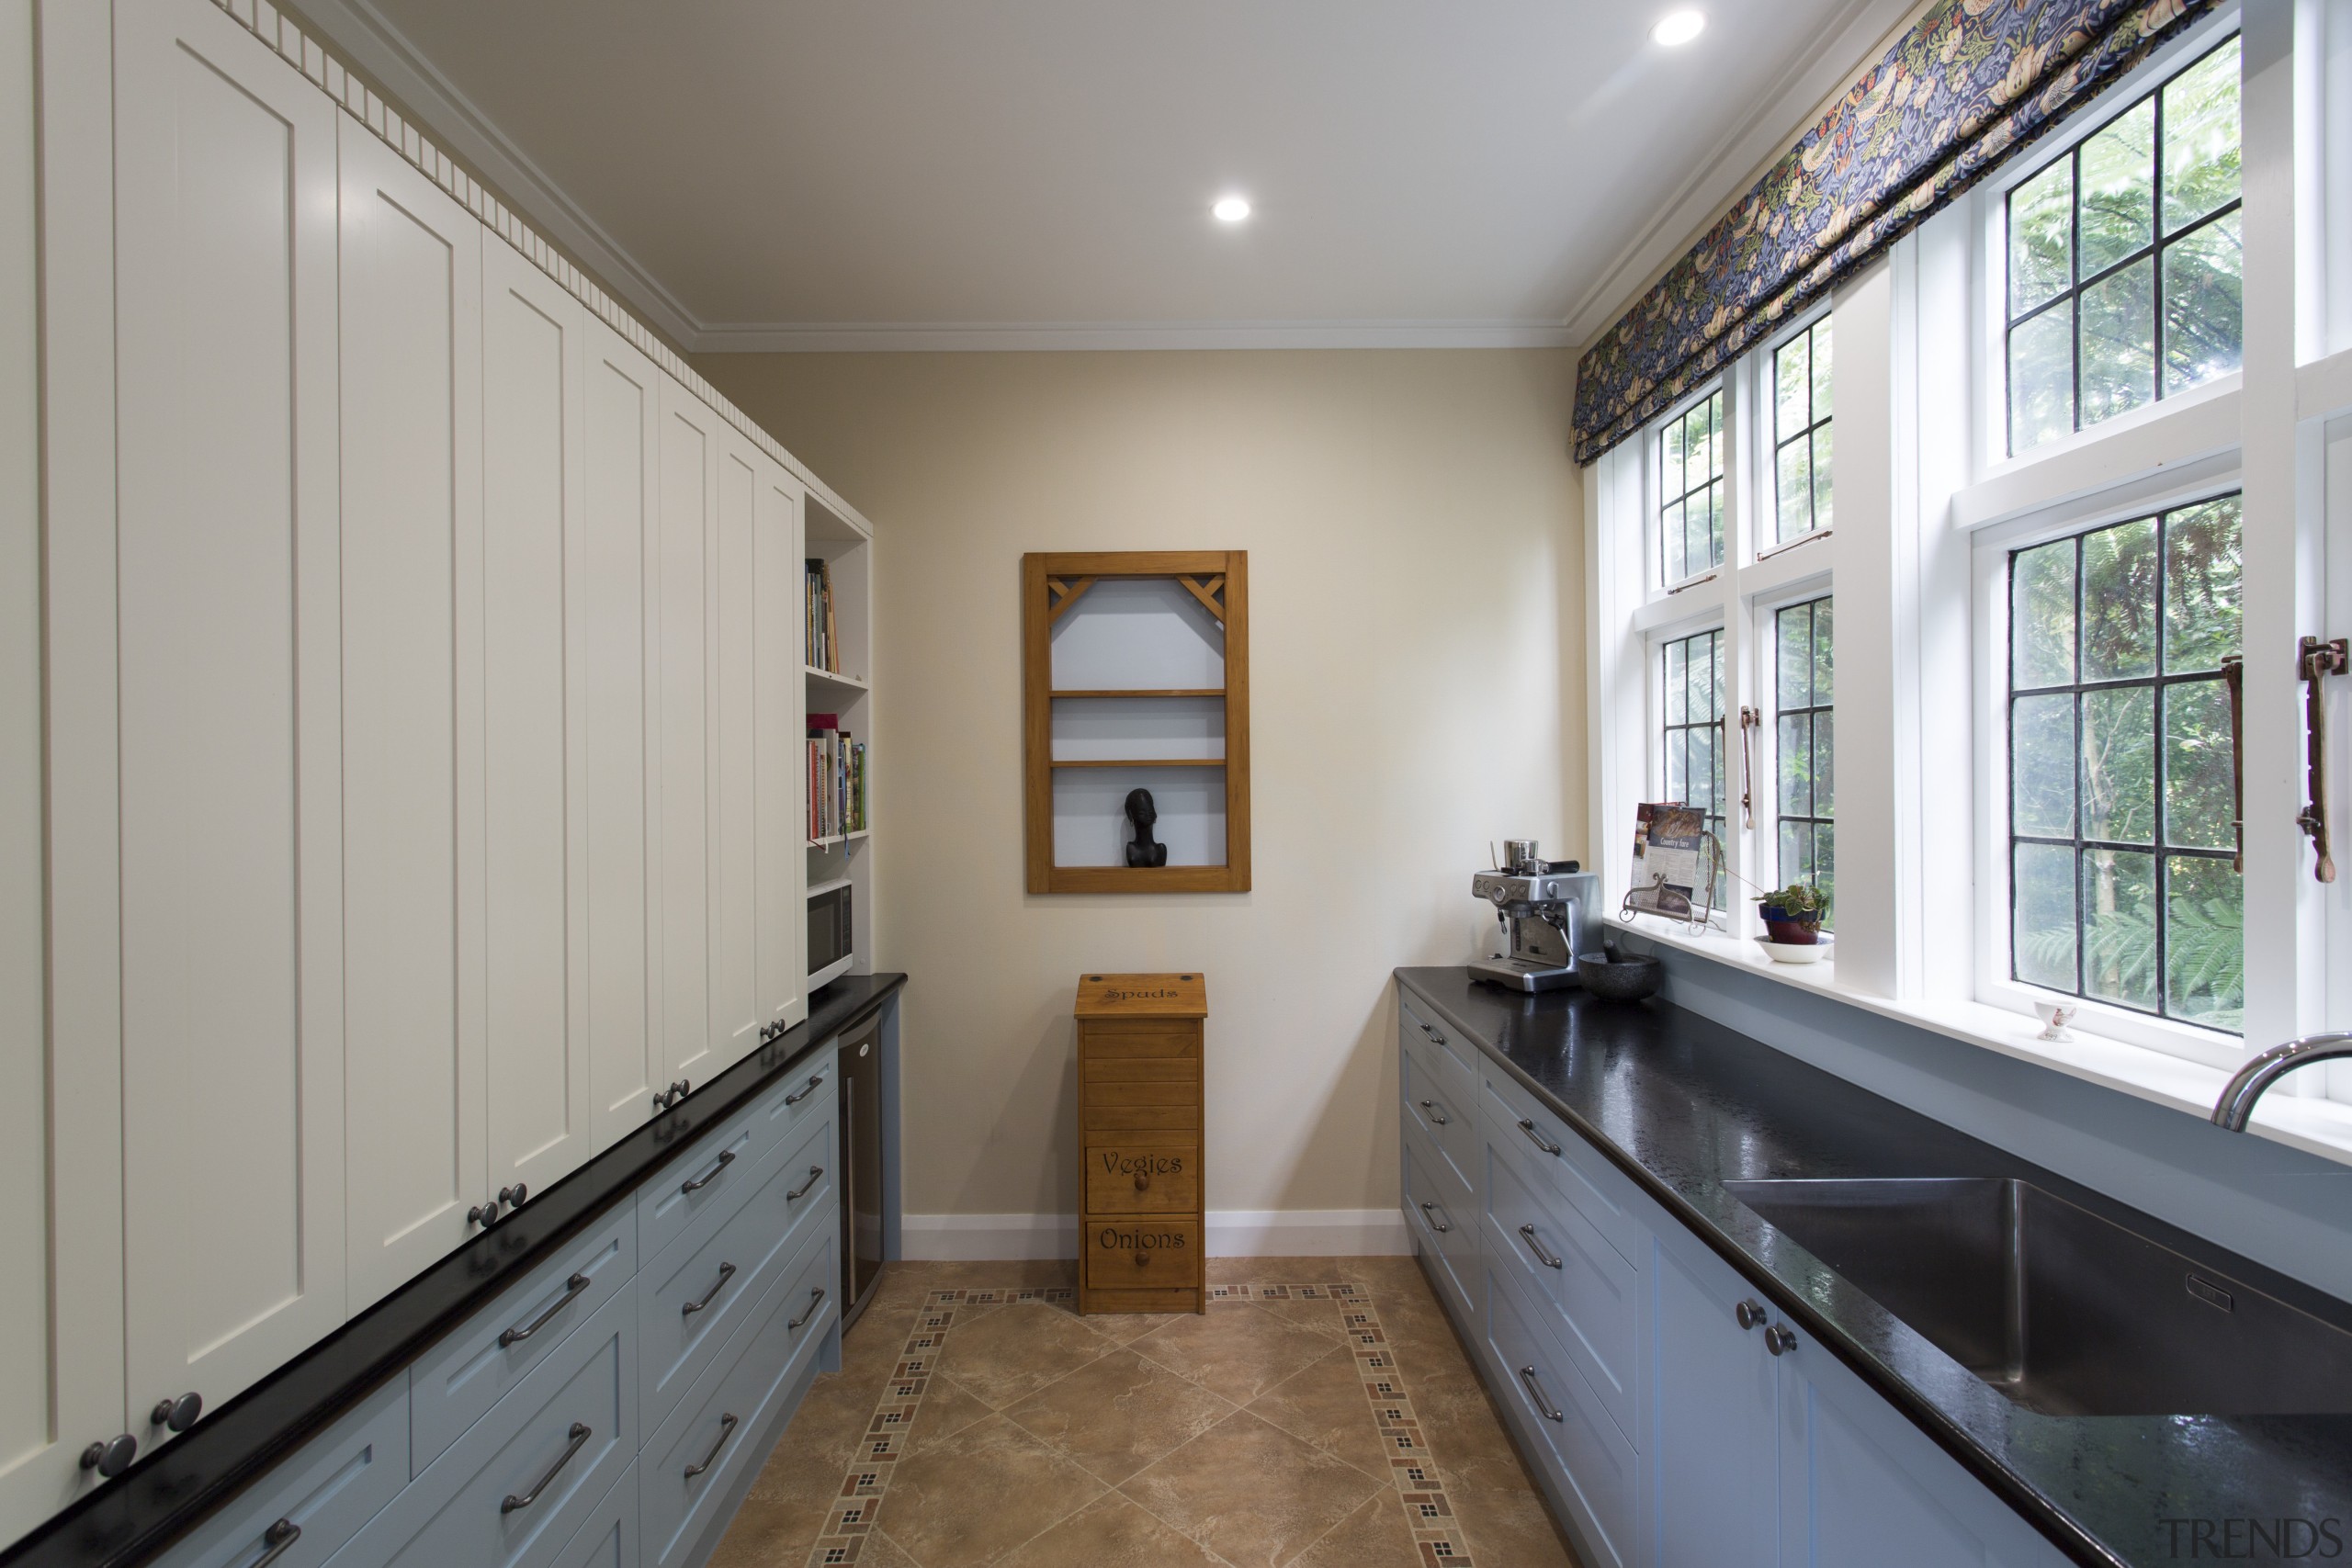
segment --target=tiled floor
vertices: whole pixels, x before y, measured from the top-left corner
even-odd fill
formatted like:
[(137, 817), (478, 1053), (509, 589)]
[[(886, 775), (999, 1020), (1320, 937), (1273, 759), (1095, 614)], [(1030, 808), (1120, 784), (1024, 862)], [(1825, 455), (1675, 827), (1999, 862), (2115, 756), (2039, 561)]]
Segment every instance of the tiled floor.
[(868, 1568), (1571, 1568), (1572, 1562), (1417, 1264), (1411, 1258), (1213, 1259), (1210, 1281), (1229, 1292), (1204, 1315), (1077, 1317), (1070, 1309), (1071, 1264), (894, 1264), (871, 1308), (845, 1339), (843, 1371), (819, 1380), (759, 1477), (715, 1557), (712, 1568), (793, 1568), (848, 1562)]

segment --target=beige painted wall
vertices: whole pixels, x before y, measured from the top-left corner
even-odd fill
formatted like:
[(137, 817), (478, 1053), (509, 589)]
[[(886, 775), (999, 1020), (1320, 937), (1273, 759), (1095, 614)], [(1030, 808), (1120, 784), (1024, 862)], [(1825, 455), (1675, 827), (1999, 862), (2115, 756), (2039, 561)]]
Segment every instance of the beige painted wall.
[[(1532, 832), (1560, 853), (1585, 851), (1582, 486), (1567, 453), (1574, 355), (1557, 350), (707, 355), (697, 367), (875, 522), (878, 533), (876, 742), (877, 966), (906, 969), (905, 1173), (909, 1213), (1069, 1213), (1077, 1205), (1071, 1001), (1080, 970), (1201, 969), (1209, 980), (1207, 1202), (1211, 1210), (1393, 1210), (1397, 1184), (1392, 966), (1461, 961), (1487, 930), (1466, 888), (1491, 840)], [(1032, 897), (1023, 884), (1018, 565), (1025, 550), (1237, 547), (1251, 554), (1254, 891), (1229, 896)]]

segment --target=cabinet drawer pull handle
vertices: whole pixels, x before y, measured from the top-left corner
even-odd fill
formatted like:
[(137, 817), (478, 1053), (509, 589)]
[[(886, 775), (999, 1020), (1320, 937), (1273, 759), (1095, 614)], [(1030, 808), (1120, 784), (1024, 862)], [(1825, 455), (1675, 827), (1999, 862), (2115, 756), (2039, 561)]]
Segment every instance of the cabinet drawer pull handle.
[(810, 1077), (802, 1089), (786, 1097), (784, 1103), (787, 1106), (796, 1105), (813, 1092), (823, 1081), (822, 1075), (817, 1075)]
[(1535, 1258), (1547, 1268), (1558, 1269), (1563, 1268), (1563, 1260), (1546, 1250), (1537, 1239), (1534, 1229), (1531, 1223), (1518, 1227), (1518, 1233), (1523, 1242)]
[(503, 1348), (530, 1338), (588, 1289), (591, 1283), (591, 1278), (585, 1272), (575, 1272), (566, 1280), (567, 1292), (526, 1326), (520, 1328), (509, 1327), (499, 1335), (499, 1345)]
[(1450, 1118), (1446, 1117), (1433, 1100), (1424, 1100), (1419, 1102), (1432, 1122), (1440, 1126), (1450, 1125)]
[(288, 1517), (280, 1517), (266, 1529), (261, 1540), (266, 1551), (248, 1568), (269, 1568), (288, 1551), (300, 1538), (302, 1530)]
[(718, 1154), (715, 1165), (701, 1177), (688, 1179), (681, 1188), (681, 1194), (691, 1194), (708, 1186), (737, 1157), (732, 1150), (723, 1150)]
[(1531, 1394), (1539, 1411), (1547, 1418), (1556, 1423), (1565, 1421), (1564, 1412), (1551, 1405), (1545, 1397), (1537, 1380), (1535, 1368), (1531, 1364), (1519, 1369), (1518, 1374)]
[(1439, 1217), (1442, 1213), (1432, 1201), (1423, 1201), (1419, 1204), (1432, 1229), (1441, 1234), (1447, 1233), (1453, 1228), (1450, 1222)]
[(1766, 1330), (1765, 1342), (1767, 1349), (1773, 1355), (1777, 1357), (1791, 1353), (1797, 1346), (1798, 1342), (1794, 1334), (1784, 1325), (1775, 1325)]
[(1547, 1154), (1556, 1156), (1564, 1153), (1561, 1145), (1551, 1142), (1537, 1131), (1533, 1122), (1528, 1119), (1519, 1119), (1516, 1125), (1537, 1146)]
[(1752, 1300), (1743, 1300), (1736, 1305), (1735, 1314), (1737, 1324), (1744, 1330), (1752, 1330), (1764, 1325), (1768, 1316), (1767, 1310), (1759, 1303)]
[(1442, 1046), (1447, 1044), (1446, 1037), (1440, 1032), (1432, 1028), (1428, 1032), (1433, 1042)]
[(537, 1484), (526, 1494), (519, 1495), (510, 1493), (501, 1502), (501, 1514), (511, 1513), (532, 1506), (556, 1477), (577, 1454), (592, 1436), (592, 1428), (585, 1423), (574, 1422), (569, 1429), (570, 1445)]
[(737, 1266), (729, 1262), (721, 1262), (718, 1280), (701, 1299), (684, 1303), (682, 1309), (682, 1316), (690, 1316), (706, 1309), (729, 1282), (737, 1271)]
[(809, 1305), (799, 1317), (787, 1321), (788, 1331), (797, 1331), (807, 1324), (815, 1314), (825, 1295), (825, 1292), (821, 1286), (811, 1289)]
[(719, 1454), (733, 1435), (738, 1424), (738, 1417), (729, 1412), (722, 1416), (721, 1429), (718, 1438), (709, 1451), (700, 1462), (685, 1467), (683, 1478), (690, 1480), (706, 1473), (718, 1460)]
[(808, 1193), (821, 1178), (823, 1174), (823, 1167), (810, 1167), (808, 1172), (808, 1179), (799, 1189), (786, 1191), (786, 1201), (796, 1201)]

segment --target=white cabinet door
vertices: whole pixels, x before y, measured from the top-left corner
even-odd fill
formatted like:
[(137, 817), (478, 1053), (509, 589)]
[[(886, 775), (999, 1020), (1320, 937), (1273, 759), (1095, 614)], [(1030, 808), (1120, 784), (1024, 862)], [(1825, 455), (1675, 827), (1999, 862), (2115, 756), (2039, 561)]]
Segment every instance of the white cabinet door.
[[(43, 463), (36, 195), (43, 141), (36, 135), (35, 105), (54, 98), (46, 147), (49, 175), (96, 188), (108, 177), (108, 17), (100, 8), (12, 0), (0, 6), (0, 1079), (14, 1087), (0, 1103), (0, 1541), (13, 1539), (71, 1501), (95, 1479), (77, 1463), (83, 1447), (123, 1432), (119, 933), (114, 769), (114, 576), (110, 212), (101, 200), (47, 230), (53, 353), (61, 355), (48, 437), (65, 462)], [(44, 776), (43, 531), (48, 523), (49, 610), (59, 621), (47, 673), (54, 744)], [(63, 387), (96, 390), (95, 416)], [(43, 886), (51, 870), (73, 879), (51, 893)], [(45, 824), (57, 846), (44, 856)]]
[(585, 572), (579, 611), (572, 618), (582, 698), (586, 871), (584, 924), (574, 932), (573, 963), (587, 978), (586, 1022), (594, 1145), (601, 1150), (641, 1125), (669, 1077), (659, 999), (658, 908), (650, 874), (659, 841), (649, 807), (659, 798), (650, 671), (655, 670), (651, 593), (658, 578), (662, 381), (652, 362), (604, 323), (591, 320), (585, 375)]
[(711, 1032), (718, 1056), (714, 1068), (729, 1065), (758, 1046), (764, 1020), (758, 989), (758, 719), (762, 683), (756, 625), (759, 603), (758, 546), (762, 454), (739, 431), (721, 423), (718, 446), (709, 705), (713, 717), (710, 755)]
[(133, 1434), (146, 1446), (164, 1436), (143, 1415), (159, 1399), (194, 1390), (213, 1406), (345, 1321), (345, 996), (338, 685), (336, 114), (320, 92), (211, 6), (194, 0), (145, 0), (115, 7), (119, 827), (127, 1373)]
[(587, 923), (584, 642), (568, 627), (585, 588), (584, 391), (589, 311), (502, 239), (485, 234), (482, 249), (483, 712), (488, 1187), (544, 1189), (594, 1153), (589, 1091), (585, 943), (571, 940)]
[(710, 877), (713, 729), (708, 706), (715, 624), (708, 606), (715, 596), (717, 501), (721, 421), (666, 374), (662, 378), (656, 713), (658, 870), (656, 874), (664, 1080), (707, 1078), (722, 1064), (713, 1049)]
[(803, 581), (806, 491), (780, 464), (763, 455), (759, 459), (756, 529), (753, 540), (755, 756), (755, 947), (753, 963), (758, 1017), (769, 1025), (787, 1025), (806, 1019), (806, 805)]
[(342, 120), (340, 150), (345, 942), (349, 1145), (350, 1303), (355, 1313), (442, 1257), (470, 1235), (468, 1210), (492, 1198), (485, 1160), (481, 649), (483, 635), (481, 310), (481, 229), (475, 220), (355, 121)]

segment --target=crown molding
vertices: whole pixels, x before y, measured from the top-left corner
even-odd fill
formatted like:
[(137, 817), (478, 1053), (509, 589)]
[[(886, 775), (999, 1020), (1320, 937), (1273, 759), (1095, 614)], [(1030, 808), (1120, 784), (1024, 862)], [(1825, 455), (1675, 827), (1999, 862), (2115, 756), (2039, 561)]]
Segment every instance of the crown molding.
[(729, 324), (706, 327), (695, 336), (697, 353), (833, 352), (1047, 352), (1151, 350), (1483, 349), (1559, 348), (1577, 345), (1566, 326), (1555, 321), (1461, 321), (856, 323), (820, 324)]

